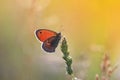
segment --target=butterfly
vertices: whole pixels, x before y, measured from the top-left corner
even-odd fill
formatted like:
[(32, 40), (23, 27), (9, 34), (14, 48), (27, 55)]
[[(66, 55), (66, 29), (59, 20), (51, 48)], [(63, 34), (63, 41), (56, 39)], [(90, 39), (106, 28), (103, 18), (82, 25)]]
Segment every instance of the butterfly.
[(50, 53), (55, 52), (56, 47), (57, 47), (59, 42), (61, 38), (61, 33), (58, 33), (54, 31), (46, 29), (39, 29), (35, 31), (35, 34), (38, 40), (39, 40), (44, 43), (42, 45), (43, 50)]

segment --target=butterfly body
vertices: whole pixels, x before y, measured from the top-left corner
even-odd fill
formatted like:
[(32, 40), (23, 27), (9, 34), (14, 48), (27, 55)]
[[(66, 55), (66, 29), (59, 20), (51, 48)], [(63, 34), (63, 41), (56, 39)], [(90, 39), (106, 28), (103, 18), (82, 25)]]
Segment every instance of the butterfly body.
[(55, 52), (56, 47), (57, 47), (59, 42), (61, 38), (61, 33), (57, 33), (53, 31), (45, 29), (40, 29), (36, 31), (36, 35), (38, 39), (42, 42), (43, 42), (42, 47), (45, 51), (51, 53), (51, 52)]

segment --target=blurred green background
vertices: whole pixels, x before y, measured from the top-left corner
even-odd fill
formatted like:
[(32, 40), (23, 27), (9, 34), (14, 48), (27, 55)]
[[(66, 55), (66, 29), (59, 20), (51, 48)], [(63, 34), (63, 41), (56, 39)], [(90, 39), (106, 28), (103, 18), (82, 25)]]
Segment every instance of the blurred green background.
[[(103, 55), (106, 51), (110, 53), (111, 60), (113, 64), (119, 63), (120, 49), (119, 50), (120, 44), (120, 5), (120, 1), (116, 0), (60, 0), (1, 0), (0, 3), (0, 59), (0, 80), (70, 80), (70, 76), (66, 75), (65, 66), (64, 60), (62, 58), (62, 54), (59, 46), (54, 54), (47, 54), (41, 49), (41, 45), (37, 39), (35, 38), (34, 31), (37, 29), (43, 28), (53, 30), (57, 32), (61, 31), (62, 35), (66, 37), (68, 42), (70, 53), (73, 59), (73, 69), (75, 74), (78, 78), (82, 78), (84, 80), (94, 80), (96, 73), (100, 73), (100, 63), (102, 59)], [(119, 74), (120, 68), (118, 68), (113, 76), (115, 80), (119, 80)]]

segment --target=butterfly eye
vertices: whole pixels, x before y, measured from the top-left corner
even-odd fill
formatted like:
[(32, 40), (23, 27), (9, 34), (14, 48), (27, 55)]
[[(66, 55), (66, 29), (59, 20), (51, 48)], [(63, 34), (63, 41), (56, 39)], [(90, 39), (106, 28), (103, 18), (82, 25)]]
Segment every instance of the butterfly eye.
[(42, 32), (39, 33), (42, 34)]

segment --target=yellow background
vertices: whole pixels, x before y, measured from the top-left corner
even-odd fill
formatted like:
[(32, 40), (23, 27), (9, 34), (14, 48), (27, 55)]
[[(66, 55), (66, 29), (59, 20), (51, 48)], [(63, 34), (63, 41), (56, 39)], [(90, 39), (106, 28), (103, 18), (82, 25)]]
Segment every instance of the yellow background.
[[(94, 80), (96, 73), (100, 73), (100, 63), (102, 59), (103, 54), (107, 52), (109, 53), (112, 64), (119, 63), (120, 49), (120, 1), (118, 0), (2, 0), (0, 3), (0, 59), (0, 80), (68, 80), (69, 78), (65, 73), (65, 64), (62, 58), (62, 54), (59, 45), (55, 54), (47, 54), (40, 48), (41, 44), (36, 39), (34, 33), (35, 30), (43, 28), (53, 30), (57, 32), (61, 32), (63, 36), (65, 36), (67, 40), (69, 48), (70, 54), (73, 58), (73, 66), (75, 75), (79, 78), (80, 77), (84, 78), (87, 80)], [(115, 80), (119, 80), (119, 76), (116, 75), (120, 73), (118, 69), (114, 75)], [(86, 66), (81, 67), (81, 63), (85, 63)]]

